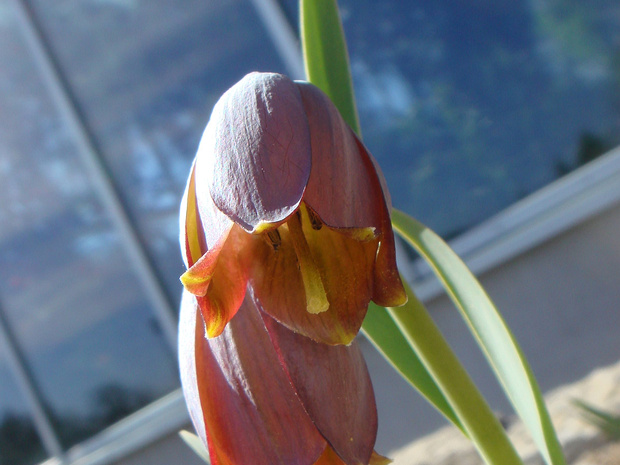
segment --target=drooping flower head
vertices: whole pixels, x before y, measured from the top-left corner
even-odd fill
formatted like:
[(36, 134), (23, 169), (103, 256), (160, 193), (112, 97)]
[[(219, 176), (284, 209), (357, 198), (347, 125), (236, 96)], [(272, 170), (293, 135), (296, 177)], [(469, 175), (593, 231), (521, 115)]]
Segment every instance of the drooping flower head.
[(389, 216), (390, 201), (379, 169), (369, 153), (342, 119), (331, 101), (316, 87), (307, 83), (294, 82), (279, 74), (251, 73), (226, 92), (216, 105), (202, 139), (188, 183), (181, 211), (182, 247), (188, 271), (181, 277), (185, 288), (196, 296), (209, 338), (219, 335), (241, 306), (249, 283), (263, 310), (290, 330), (325, 344), (349, 344), (358, 332), (371, 299), (384, 307), (404, 304), (406, 296), (396, 268), (393, 234)]
[(181, 246), (188, 271), (181, 277), (185, 288), (181, 311), (179, 353), (183, 389), (193, 423), (207, 446), (213, 465), (382, 465), (388, 462), (373, 451), (378, 427), (373, 390), (363, 358), (354, 340), (371, 299), (381, 305), (397, 306), (407, 300), (395, 264), (394, 242), (389, 213), (390, 203), (379, 168), (325, 95), (311, 84), (294, 82), (279, 74), (250, 74), (223, 95), (214, 109), (191, 171), (181, 209)]
[(212, 465), (384, 465), (390, 462), (373, 451), (377, 432), (377, 415), (372, 386), (363, 357), (355, 341), (348, 346), (334, 346), (317, 343), (282, 326), (264, 312), (252, 297), (250, 289), (236, 315), (217, 338), (205, 339), (203, 320), (192, 295), (185, 291), (181, 310), (179, 358), (184, 395), (196, 431), (208, 448)]

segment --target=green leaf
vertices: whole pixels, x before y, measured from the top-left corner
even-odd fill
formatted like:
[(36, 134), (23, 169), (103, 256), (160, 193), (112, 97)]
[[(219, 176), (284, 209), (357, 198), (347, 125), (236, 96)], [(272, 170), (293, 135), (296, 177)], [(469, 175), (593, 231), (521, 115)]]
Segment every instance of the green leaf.
[(350, 71), (348, 52), (336, 0), (300, 0), (300, 26), (303, 55), (307, 79), (326, 93), (339, 110), (343, 118), (356, 133), (361, 136)]
[(407, 381), (451, 422), (466, 434), (457, 417), (439, 388), (401, 332), (385, 309), (371, 303), (366, 317), (363, 323), (362, 329), (365, 335), (402, 376)]
[(208, 464), (210, 464), (209, 454), (203, 444), (199, 437), (194, 434), (190, 432), (185, 430), (179, 431), (179, 435), (184, 442), (202, 459)]
[(620, 439), (620, 416), (615, 416), (594, 407), (580, 400), (574, 400), (573, 402), (580, 410), (583, 417), (588, 421), (599, 428), (612, 438), (616, 439)]
[(388, 308), (390, 315), (410, 345), (417, 353), (421, 361), (445, 396), (463, 426), (464, 430), (486, 463), (491, 465), (524, 465), (507, 436), (503, 427), (490, 408), (447, 342), (425, 307), (406, 283), (404, 283), (408, 298), (407, 303), (400, 307)]
[[(307, 80), (322, 89), (334, 103), (347, 123), (361, 137), (344, 34), (335, 0), (300, 0), (301, 37)], [(414, 349), (387, 313), (372, 308), (368, 313), (363, 328), (368, 337), (404, 377), (414, 386), (441, 412), (463, 431), (463, 427), (448, 403), (444, 395), (418, 357)]]
[(461, 313), (503, 387), (509, 399), (529, 430), (547, 464), (562, 465), (566, 463), (542, 395), (530, 367), (516, 341), (503, 319), (480, 284), (462, 261), (438, 235), (414, 219), (399, 211), (393, 209), (392, 218), (394, 228), (430, 265), (453, 301)]

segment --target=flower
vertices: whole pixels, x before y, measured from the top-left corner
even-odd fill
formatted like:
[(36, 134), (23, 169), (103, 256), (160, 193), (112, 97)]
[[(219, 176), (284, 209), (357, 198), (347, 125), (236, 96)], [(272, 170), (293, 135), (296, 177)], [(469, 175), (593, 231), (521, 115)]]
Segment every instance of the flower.
[(264, 312), (248, 292), (237, 314), (218, 337), (207, 339), (204, 332), (204, 323), (195, 298), (185, 290), (181, 309), (179, 354), (184, 395), (196, 431), (208, 448), (212, 465), (383, 465), (390, 462), (373, 451), (377, 429), (377, 417), (373, 391), (364, 360), (356, 344), (335, 346), (317, 343), (282, 326)]
[(384, 306), (399, 306), (407, 300), (396, 266), (393, 233), (389, 216), (390, 202), (381, 172), (369, 153), (342, 119), (334, 105), (319, 89), (308, 83), (294, 82), (280, 74), (252, 73), (228, 90), (216, 104), (200, 144), (181, 207), (182, 249), (188, 270), (181, 279), (186, 289), (195, 296), (209, 337), (217, 337), (241, 307), (249, 283), (262, 309), (280, 323), (293, 331), (325, 344), (349, 344), (359, 331), (370, 300)]
[(373, 390), (363, 357), (354, 340), (371, 299), (381, 305), (399, 306), (407, 299), (395, 265), (394, 239), (389, 216), (390, 202), (379, 168), (326, 96), (311, 84), (294, 82), (281, 75), (252, 73), (226, 92), (216, 105), (199, 147), (181, 206), (181, 247), (187, 270), (181, 279), (185, 287), (181, 308), (179, 354), (183, 390), (194, 426), (208, 448), (213, 465), (382, 465), (390, 461), (373, 452), (377, 429), (377, 416)]

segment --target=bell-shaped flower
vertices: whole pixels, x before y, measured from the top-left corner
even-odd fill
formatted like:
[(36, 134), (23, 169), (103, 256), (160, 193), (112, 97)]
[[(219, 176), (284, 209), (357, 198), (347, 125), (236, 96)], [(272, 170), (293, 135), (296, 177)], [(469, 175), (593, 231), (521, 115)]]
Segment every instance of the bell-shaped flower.
[(253, 288), (254, 298), (267, 314), (292, 331), (325, 344), (349, 344), (358, 333), (370, 300), (384, 306), (399, 306), (407, 300), (395, 263), (394, 238), (390, 220), (390, 201), (381, 172), (370, 154), (343, 120), (330, 100), (314, 85), (292, 81), (279, 74), (251, 73), (226, 92), (216, 105), (201, 141), (188, 182), (181, 210), (182, 248), (188, 270), (181, 278), (186, 290), (194, 295), (210, 338), (220, 335), (244, 302), (247, 286)]
[(373, 391), (364, 360), (355, 342), (348, 346), (334, 346), (317, 343), (282, 326), (260, 309), (250, 288), (237, 314), (218, 337), (205, 339), (205, 324), (195, 298), (185, 290), (181, 308), (179, 353), (182, 384), (188, 408), (197, 432), (207, 446), (212, 465), (384, 465), (390, 462), (373, 451), (377, 428), (377, 417)]

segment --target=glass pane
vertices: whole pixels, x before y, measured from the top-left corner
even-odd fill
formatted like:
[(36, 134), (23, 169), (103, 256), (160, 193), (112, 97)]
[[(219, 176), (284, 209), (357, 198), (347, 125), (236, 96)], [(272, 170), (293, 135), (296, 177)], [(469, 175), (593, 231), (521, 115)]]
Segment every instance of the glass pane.
[(32, 465), (45, 459), (46, 454), (24, 401), (23, 397), (17, 388), (12, 375), (7, 366), (1, 346), (0, 348), (0, 465)]
[(145, 2), (86, 0), (65, 0), (51, 3), (46, 0), (30, 0), (53, 49), (103, 152), (123, 197), (133, 216), (172, 299), (176, 302), (180, 295), (179, 275), (183, 272), (178, 243), (178, 206), (193, 157), (214, 103), (225, 90), (251, 70), (285, 71), (249, 0), (158, 0)]
[[(617, 0), (596, 0), (590, 3), (577, 0), (518, 1), (401, 1), (339, 0), (348, 43), (364, 139), (384, 170), (396, 206), (419, 218), (445, 236), (454, 236), (620, 143), (620, 76), (619, 55), (620, 17)], [(297, 13), (297, 0), (285, 0), (288, 14)]]
[(172, 351), (165, 343), (119, 237), (94, 192), (72, 144), (47, 97), (14, 21), (1, 21), (0, 26), (0, 82), (3, 98), (0, 116), (0, 301), (34, 378), (65, 446), (74, 444), (177, 387), (177, 370)]

